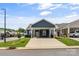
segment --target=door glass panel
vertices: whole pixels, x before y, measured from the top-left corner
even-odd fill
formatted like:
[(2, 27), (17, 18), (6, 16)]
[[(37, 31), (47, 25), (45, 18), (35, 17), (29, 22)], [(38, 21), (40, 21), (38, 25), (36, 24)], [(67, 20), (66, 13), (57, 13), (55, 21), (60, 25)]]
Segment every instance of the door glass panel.
[(46, 31), (44, 29), (42, 35), (45, 36), (46, 36)]

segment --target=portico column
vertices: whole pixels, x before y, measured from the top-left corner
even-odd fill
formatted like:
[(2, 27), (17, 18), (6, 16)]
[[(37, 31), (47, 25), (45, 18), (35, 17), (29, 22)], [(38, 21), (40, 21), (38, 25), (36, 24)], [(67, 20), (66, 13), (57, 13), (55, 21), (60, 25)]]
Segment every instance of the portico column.
[(49, 37), (51, 37), (51, 29), (49, 29)]
[(54, 38), (56, 36), (55, 29), (54, 27), (53, 34)]
[(32, 28), (31, 30), (31, 39), (32, 37)]
[(35, 38), (35, 28), (33, 31), (33, 35)]
[(69, 38), (70, 29), (68, 26), (68, 31), (67, 35)]

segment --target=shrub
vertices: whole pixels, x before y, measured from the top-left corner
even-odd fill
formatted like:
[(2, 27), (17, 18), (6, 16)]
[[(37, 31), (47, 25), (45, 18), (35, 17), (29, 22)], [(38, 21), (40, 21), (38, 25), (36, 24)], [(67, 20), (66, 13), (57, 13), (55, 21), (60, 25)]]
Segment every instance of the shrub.
[(15, 46), (11, 46), (7, 49), (16, 49), (16, 47)]
[(31, 38), (31, 35), (25, 35), (25, 39), (27, 36), (27, 38)]

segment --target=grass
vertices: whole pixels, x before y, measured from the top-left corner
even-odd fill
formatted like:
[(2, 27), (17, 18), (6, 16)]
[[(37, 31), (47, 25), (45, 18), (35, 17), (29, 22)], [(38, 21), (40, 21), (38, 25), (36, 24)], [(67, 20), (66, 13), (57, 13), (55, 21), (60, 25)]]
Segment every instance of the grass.
[(29, 42), (30, 38), (20, 38), (22, 39), (11, 41), (7, 41), (6, 43), (2, 42), (0, 42), (0, 47), (7, 47), (12, 46), (19, 47), (23, 47)]
[(68, 46), (79, 46), (79, 41), (74, 40), (66, 37), (57, 37), (55, 38)]

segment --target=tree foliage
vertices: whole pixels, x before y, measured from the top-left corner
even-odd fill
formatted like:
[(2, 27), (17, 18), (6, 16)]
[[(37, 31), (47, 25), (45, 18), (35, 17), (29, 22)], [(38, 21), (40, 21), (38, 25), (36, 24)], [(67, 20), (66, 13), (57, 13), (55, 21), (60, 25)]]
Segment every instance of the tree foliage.
[(25, 32), (25, 29), (21, 28), (20, 28), (16, 31), (18, 32), (22, 33), (20, 32)]

